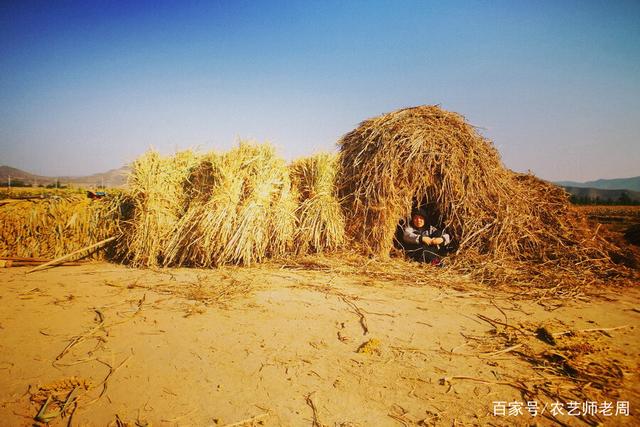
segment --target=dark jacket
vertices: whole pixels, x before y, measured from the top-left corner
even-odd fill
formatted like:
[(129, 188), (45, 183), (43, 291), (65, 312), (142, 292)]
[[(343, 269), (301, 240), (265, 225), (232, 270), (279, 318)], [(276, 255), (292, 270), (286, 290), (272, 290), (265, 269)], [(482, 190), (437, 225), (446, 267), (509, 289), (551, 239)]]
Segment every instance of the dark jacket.
[(450, 245), (451, 241), (449, 234), (445, 233), (431, 225), (425, 225), (425, 227), (419, 228), (415, 227), (408, 221), (403, 230), (402, 240), (406, 249), (416, 249), (424, 246), (421, 238), (424, 236), (432, 238), (441, 237), (445, 240), (442, 246), (446, 246)]

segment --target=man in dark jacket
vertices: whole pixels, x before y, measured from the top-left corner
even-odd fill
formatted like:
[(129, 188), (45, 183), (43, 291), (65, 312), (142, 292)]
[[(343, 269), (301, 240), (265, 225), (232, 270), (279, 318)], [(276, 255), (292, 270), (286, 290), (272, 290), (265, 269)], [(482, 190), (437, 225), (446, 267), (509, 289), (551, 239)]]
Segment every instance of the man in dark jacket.
[(443, 257), (454, 249), (450, 236), (446, 233), (432, 225), (427, 223), (427, 214), (422, 210), (417, 210), (412, 213), (410, 221), (402, 228), (402, 245), (410, 258), (420, 262), (428, 262), (434, 265), (441, 266)]

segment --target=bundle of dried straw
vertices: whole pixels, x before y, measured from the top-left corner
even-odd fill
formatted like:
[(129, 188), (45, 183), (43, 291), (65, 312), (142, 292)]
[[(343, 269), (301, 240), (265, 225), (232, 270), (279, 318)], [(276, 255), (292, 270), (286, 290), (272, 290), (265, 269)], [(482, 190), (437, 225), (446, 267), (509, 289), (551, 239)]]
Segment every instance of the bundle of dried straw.
[(133, 205), (134, 216), (127, 224), (125, 237), (127, 252), (126, 257), (133, 266), (158, 266), (166, 255), (167, 245), (184, 210), (187, 199), (183, 186), (186, 178), (197, 161), (197, 156), (192, 151), (184, 151), (165, 158), (155, 151), (149, 151), (134, 162), (128, 184)]
[(298, 222), (296, 238), (296, 252), (300, 254), (334, 251), (343, 245), (345, 233), (345, 223), (343, 213), (337, 197), (336, 185), (336, 177), (339, 161), (338, 155), (326, 153), (321, 153), (314, 156), (297, 160), (290, 165), (291, 177), (299, 198), (299, 205), (296, 211)]
[(295, 228), (295, 200), (291, 192), (291, 185), (285, 162), (277, 156), (273, 147), (268, 144), (254, 144), (243, 142), (238, 147), (220, 155), (206, 155), (190, 176), (186, 186), (192, 195), (185, 212), (177, 224), (167, 247), (165, 265), (192, 265), (207, 267), (225, 264), (249, 265), (261, 261), (266, 257), (281, 255), (290, 250)]

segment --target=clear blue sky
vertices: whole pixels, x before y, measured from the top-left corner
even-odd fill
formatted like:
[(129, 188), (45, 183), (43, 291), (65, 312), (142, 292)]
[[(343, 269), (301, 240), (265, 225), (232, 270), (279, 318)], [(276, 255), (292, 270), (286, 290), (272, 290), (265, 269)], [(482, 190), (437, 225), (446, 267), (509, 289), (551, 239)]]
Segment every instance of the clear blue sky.
[(166, 153), (189, 147), (225, 149), (233, 145), (238, 137), (272, 141), (288, 159), (322, 150), (334, 150), (336, 140), (364, 119), (407, 106), (435, 103), (464, 115), (494, 141), (508, 167), (518, 171), (530, 170), (544, 178), (582, 180), (640, 175), (640, 1), (384, 1), (226, 2), (148, 1), (82, 1), (4, 1), (0, 3), (0, 163), (46, 175), (88, 174), (115, 168), (134, 159), (152, 145)]

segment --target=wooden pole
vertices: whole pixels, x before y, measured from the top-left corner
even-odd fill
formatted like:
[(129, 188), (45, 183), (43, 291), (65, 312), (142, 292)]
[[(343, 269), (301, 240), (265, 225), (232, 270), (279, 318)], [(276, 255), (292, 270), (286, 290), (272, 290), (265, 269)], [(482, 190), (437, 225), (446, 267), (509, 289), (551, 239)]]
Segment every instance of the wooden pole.
[(103, 245), (116, 239), (116, 235), (107, 239), (101, 241), (92, 245), (75, 251), (71, 253), (58, 258), (48, 262), (40, 265), (26, 272), (26, 274), (41, 270), (47, 267), (57, 265), (83, 252), (87, 252), (93, 249), (95, 249)]
[[(0, 259), (0, 268), (19, 267), (31, 267), (38, 266), (38, 264), (42, 264), (43, 261), (37, 262), (23, 261), (19, 261)], [(79, 261), (64, 261), (56, 266), (78, 266), (87, 264)]]

